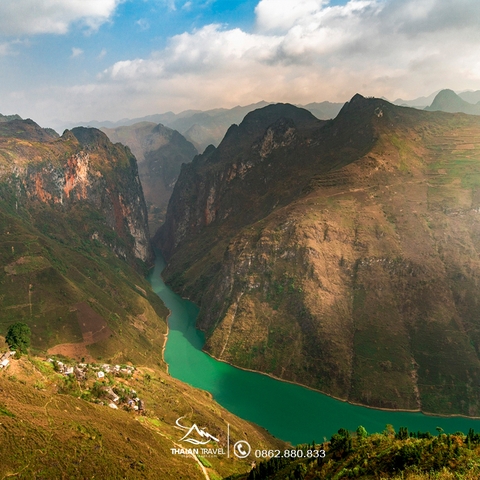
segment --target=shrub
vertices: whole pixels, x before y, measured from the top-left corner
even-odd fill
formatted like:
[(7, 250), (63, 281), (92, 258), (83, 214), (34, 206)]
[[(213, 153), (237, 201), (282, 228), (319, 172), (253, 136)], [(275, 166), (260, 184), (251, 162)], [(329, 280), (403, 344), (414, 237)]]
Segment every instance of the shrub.
[(17, 322), (9, 327), (5, 339), (11, 350), (16, 350), (18, 354), (26, 353), (30, 345), (30, 340), (31, 330), (25, 323)]

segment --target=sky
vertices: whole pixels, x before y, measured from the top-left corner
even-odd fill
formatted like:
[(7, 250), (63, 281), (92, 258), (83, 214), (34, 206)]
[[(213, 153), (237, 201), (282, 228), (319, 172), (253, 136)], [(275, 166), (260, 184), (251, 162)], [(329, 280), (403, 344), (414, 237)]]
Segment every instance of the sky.
[(366, 96), (411, 99), (445, 88), (459, 91), (480, 89), (480, 2), (475, 0), (129, 0), (0, 0), (0, 113), (32, 118), (41, 125), (57, 128), (66, 123), (93, 120), (116, 120), (166, 112), (247, 105), (261, 100), (302, 104), (325, 101), (345, 102), (358, 92)]

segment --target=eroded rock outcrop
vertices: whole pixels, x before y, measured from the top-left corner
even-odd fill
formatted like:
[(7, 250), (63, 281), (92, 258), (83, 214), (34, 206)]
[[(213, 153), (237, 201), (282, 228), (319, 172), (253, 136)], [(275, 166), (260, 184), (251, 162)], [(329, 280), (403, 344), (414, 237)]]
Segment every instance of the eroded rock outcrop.
[(97, 130), (80, 127), (65, 132), (62, 137), (56, 137), (44, 131), (30, 120), (26, 121), (16, 120), (2, 125), (16, 130), (18, 136), (27, 141), (14, 143), (10, 140), (3, 140), (2, 150), (4, 158), (2, 163), (1, 180), (15, 190), (16, 208), (22, 208), (24, 202), (35, 201), (65, 209), (82, 208), (82, 205), (88, 206), (103, 216), (105, 224), (113, 230), (117, 235), (101, 238), (98, 232), (91, 234), (107, 244), (122, 258), (133, 260), (135, 258), (147, 263), (152, 262), (153, 254), (149, 240), (149, 232), (146, 207), (135, 158), (127, 148), (119, 144), (113, 145), (103, 133)]

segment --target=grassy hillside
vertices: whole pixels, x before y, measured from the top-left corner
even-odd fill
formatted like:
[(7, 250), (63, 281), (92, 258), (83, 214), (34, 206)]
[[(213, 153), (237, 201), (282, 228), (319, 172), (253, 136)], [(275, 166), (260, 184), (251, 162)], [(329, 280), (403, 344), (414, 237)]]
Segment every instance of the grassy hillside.
[[(109, 375), (101, 381), (91, 372), (85, 380), (76, 381), (73, 375), (68, 377), (55, 372), (52, 364), (35, 357), (23, 357), (19, 360), (13, 359), (7, 370), (0, 370), (0, 458), (0, 474), (2, 478), (13, 477), (25, 479), (38, 478), (58, 479), (62, 478), (199, 479), (207, 478), (199, 465), (203, 464), (210, 479), (217, 480), (235, 473), (249, 471), (250, 462), (224, 455), (198, 456), (172, 454), (171, 448), (192, 448), (193, 446), (180, 440), (184, 433), (175, 426), (176, 418), (183, 417), (184, 424), (196, 423), (214, 433), (220, 441), (208, 447), (226, 449), (226, 430), (229, 423), (231, 442), (246, 438), (259, 448), (283, 448), (284, 444), (276, 440), (261, 429), (237, 418), (215, 403), (209, 394), (194, 389), (170, 377), (158, 368), (139, 367), (132, 376), (116, 377)], [(99, 402), (108, 403), (105, 397), (98, 394), (102, 387), (109, 387), (121, 392), (133, 390), (144, 402), (144, 414), (125, 410), (121, 405), (115, 410)]]
[[(32, 330), (32, 347), (34, 352), (45, 352), (54, 347), (66, 355), (79, 358), (111, 359), (115, 362), (130, 361), (143, 364), (162, 365), (161, 349), (166, 331), (166, 317), (168, 312), (160, 300), (151, 290), (147, 281), (130, 266), (99, 241), (91, 238), (93, 232), (105, 235), (114, 235), (103, 223), (95, 211), (85, 209), (74, 214), (55, 210), (48, 206), (37, 205), (29, 212), (31, 223), (13, 213), (7, 213), (5, 207), (0, 213), (0, 271), (1, 301), (0, 334), (5, 335), (8, 326), (18, 321), (26, 322)], [(84, 322), (90, 323), (81, 331)]]
[(58, 352), (78, 358), (112, 359), (163, 366), (161, 350), (164, 340), (167, 311), (143, 276), (153, 253), (149, 245), (146, 210), (134, 158), (128, 149), (119, 144), (114, 145), (99, 130), (79, 128), (60, 137), (28, 120), (13, 119), (0, 125), (0, 334), (5, 334), (9, 325), (21, 320), (32, 329), (32, 347), (34, 352), (46, 352), (55, 347)]

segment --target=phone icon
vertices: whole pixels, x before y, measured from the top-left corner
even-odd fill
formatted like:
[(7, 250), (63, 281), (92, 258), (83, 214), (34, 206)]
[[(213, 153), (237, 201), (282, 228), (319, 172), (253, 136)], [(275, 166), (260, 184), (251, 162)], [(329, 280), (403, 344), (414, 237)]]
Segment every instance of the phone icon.
[(251, 447), (249, 443), (248, 442), (244, 440), (239, 440), (241, 441), (236, 442), (233, 448), (234, 450), (234, 454), (239, 458), (245, 458), (249, 455), (251, 451)]

